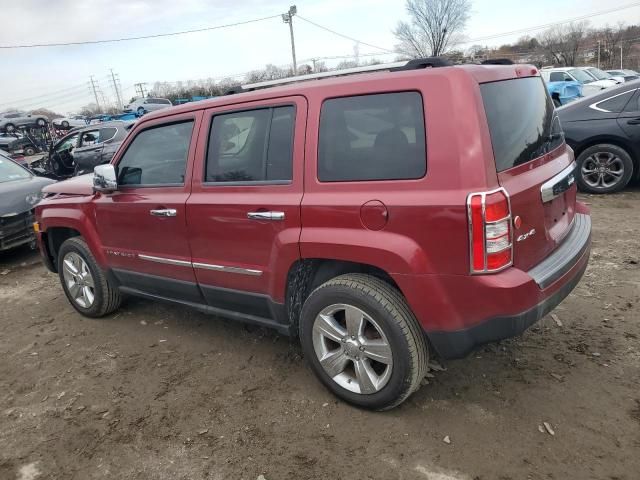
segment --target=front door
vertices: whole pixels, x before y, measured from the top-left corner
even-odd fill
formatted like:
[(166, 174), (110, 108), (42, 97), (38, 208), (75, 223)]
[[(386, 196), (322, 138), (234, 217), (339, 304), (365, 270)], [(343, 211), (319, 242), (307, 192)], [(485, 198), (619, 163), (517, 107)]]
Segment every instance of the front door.
[(145, 124), (134, 132), (124, 149), (124, 153), (115, 160), (118, 177), (118, 190), (111, 194), (98, 194), (95, 202), (97, 227), (110, 267), (123, 286), (152, 295), (200, 303), (201, 299), (191, 262), (186, 225), (186, 202), (190, 194), (191, 166), (201, 112), (162, 118)]
[(209, 135), (201, 135), (196, 156), (191, 196), (187, 202), (187, 222), (194, 270), (204, 296), (210, 306), (221, 310), (238, 312), (261, 319), (274, 320), (283, 309), (287, 270), (299, 257), (299, 238), (301, 230), (300, 206), (303, 193), (302, 183), (307, 102), (302, 96), (215, 108), (204, 112), (203, 129)]

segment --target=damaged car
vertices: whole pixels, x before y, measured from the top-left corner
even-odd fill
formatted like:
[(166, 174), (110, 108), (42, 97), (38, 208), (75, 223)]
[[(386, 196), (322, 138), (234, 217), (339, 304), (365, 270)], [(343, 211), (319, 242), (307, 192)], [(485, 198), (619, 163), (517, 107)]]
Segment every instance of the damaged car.
[(6, 152), (0, 151), (0, 251), (8, 250), (26, 244), (30, 244), (35, 248), (35, 238), (33, 228), (33, 209), (43, 196), (42, 188), (55, 182), (50, 179), (36, 176), (28, 170), (12, 160)]

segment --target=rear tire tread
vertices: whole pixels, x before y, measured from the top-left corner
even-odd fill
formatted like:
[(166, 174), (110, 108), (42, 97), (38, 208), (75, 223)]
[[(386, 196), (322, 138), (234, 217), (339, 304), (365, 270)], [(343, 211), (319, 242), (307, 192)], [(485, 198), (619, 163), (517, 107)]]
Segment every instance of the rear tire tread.
[(328, 281), (314, 290), (312, 294), (328, 287), (341, 286), (361, 291), (365, 295), (374, 298), (393, 318), (400, 329), (408, 344), (408, 353), (410, 357), (411, 371), (411, 376), (408, 380), (405, 388), (393, 402), (377, 410), (382, 411), (391, 409), (397, 406), (407, 399), (410, 395), (419, 389), (422, 380), (428, 372), (428, 349), (425, 336), (415, 316), (407, 304), (405, 299), (397, 289), (375, 276), (358, 273), (340, 275)]

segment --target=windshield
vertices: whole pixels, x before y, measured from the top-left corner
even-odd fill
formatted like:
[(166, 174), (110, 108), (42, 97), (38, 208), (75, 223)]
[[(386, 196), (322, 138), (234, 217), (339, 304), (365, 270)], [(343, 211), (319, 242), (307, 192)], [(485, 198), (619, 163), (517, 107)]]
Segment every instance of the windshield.
[(26, 170), (13, 162), (7, 159), (0, 155), (0, 183), (3, 183), (30, 178), (32, 176)]
[(567, 72), (571, 75), (578, 81), (581, 83), (586, 84), (593, 82), (595, 80), (591, 76), (582, 70), (574, 69)]
[(588, 71), (598, 80), (606, 80), (611, 78), (611, 75), (603, 71), (596, 68), (589, 68)]
[(531, 77), (481, 84), (481, 91), (491, 137), (497, 171), (500, 172), (535, 159), (563, 143), (560, 125), (554, 112), (554, 106), (540, 77)]

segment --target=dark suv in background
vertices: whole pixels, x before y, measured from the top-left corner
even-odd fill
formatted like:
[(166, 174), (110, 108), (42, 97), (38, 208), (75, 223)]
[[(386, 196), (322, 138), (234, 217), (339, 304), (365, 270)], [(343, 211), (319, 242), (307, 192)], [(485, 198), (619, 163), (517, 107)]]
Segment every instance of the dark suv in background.
[(363, 68), (385, 70), (335, 78), (340, 71), (282, 80), (246, 85), (239, 93), (147, 114), (139, 120), (110, 164), (96, 167), (93, 178), (85, 176), (46, 187), (47, 197), (36, 207), (38, 240), (46, 266), (58, 273), (66, 296), (77, 312), (96, 318), (117, 310), (124, 294), (177, 303), (221, 316), (265, 326), (299, 338), (310, 367), (327, 388), (346, 401), (366, 408), (391, 409), (416, 390), (427, 372), (429, 354), (451, 359), (465, 356), (477, 345), (517, 335), (549, 312), (571, 292), (584, 273), (589, 259), (591, 222), (587, 208), (576, 200), (573, 154), (564, 141), (554, 106), (537, 69), (527, 65), (491, 66), (443, 66), (439, 58)]

